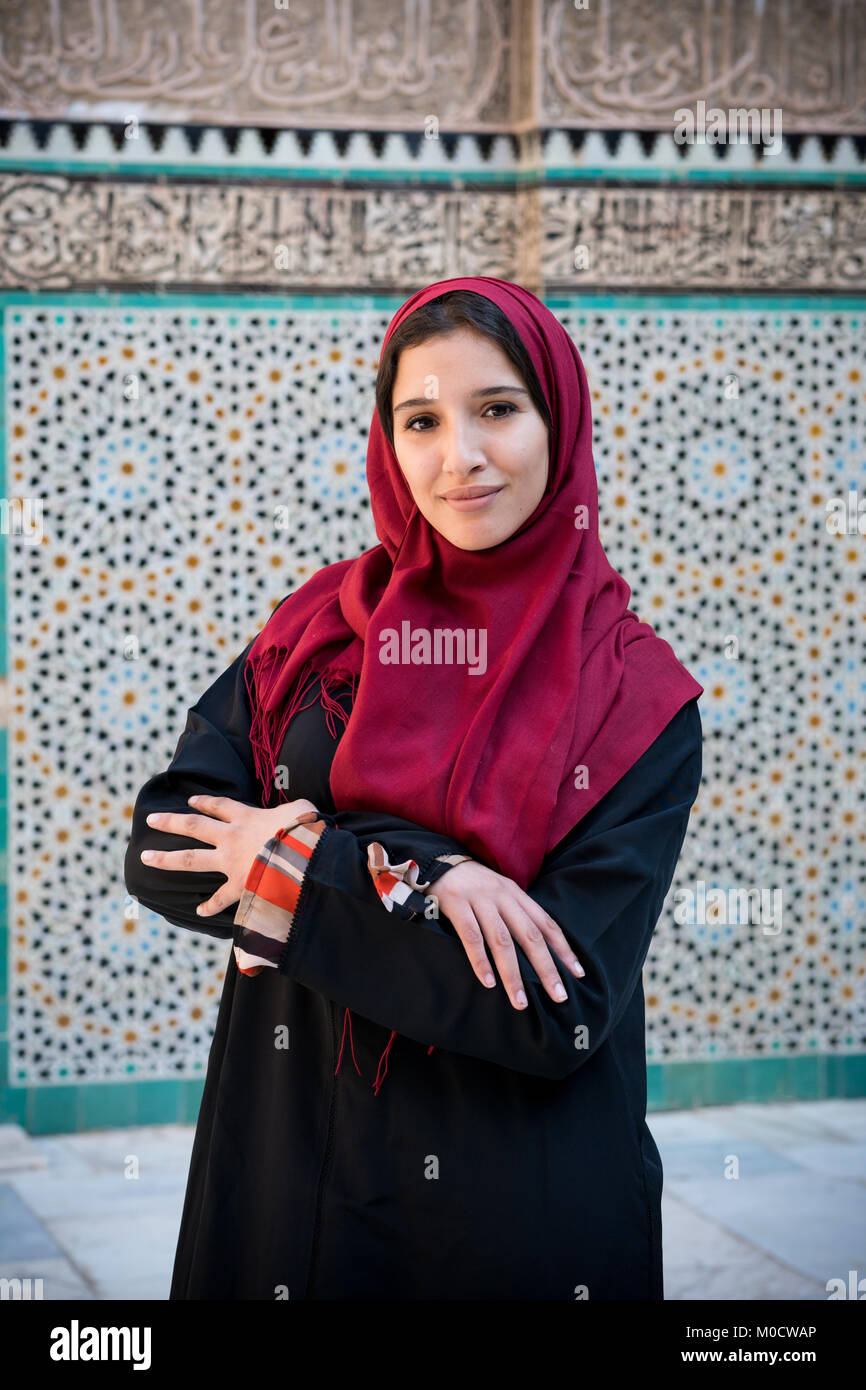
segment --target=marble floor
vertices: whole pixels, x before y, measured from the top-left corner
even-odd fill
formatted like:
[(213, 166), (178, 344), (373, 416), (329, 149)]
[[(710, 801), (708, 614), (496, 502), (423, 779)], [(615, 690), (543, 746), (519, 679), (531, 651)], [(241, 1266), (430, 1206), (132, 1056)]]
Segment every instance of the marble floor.
[[(650, 1114), (649, 1124), (662, 1156), (664, 1171), (663, 1224), (666, 1300), (827, 1300), (829, 1280), (839, 1279), (848, 1290), (866, 1277), (866, 1099), (774, 1104), (746, 1104)], [(193, 1136), (192, 1126), (154, 1126), (42, 1137), (29, 1136), (17, 1125), (0, 1126), (0, 1278), (41, 1279), (44, 1299), (166, 1300)]]

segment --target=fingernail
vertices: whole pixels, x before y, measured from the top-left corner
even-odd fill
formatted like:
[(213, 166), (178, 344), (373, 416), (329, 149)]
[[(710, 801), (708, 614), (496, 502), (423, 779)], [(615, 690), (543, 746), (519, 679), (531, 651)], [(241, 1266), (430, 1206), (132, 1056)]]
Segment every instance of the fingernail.
[(561, 1002), (567, 998), (567, 992), (561, 982), (556, 985), (554, 992), (554, 997)]
[(141, 853), (141, 857), (142, 861), (146, 862), (150, 862), (154, 856), (154, 852), (149, 850)]
[(206, 915), (206, 910), (204, 904), (196, 906), (196, 913), (200, 915)]
[(488, 973), (484, 978), (484, 983), (487, 987), (491, 987), (495, 985), (495, 978), (492, 973)]
[(576, 959), (572, 962), (572, 969), (574, 973), (580, 977), (582, 977), (585, 973), (584, 969)]
[(519, 1007), (525, 1007), (527, 1003), (527, 998), (524, 991), (520, 990), (516, 997), (516, 1001)]
[(193, 804), (197, 802), (199, 798), (198, 795), (193, 795), (188, 798), (188, 804)]
[(146, 818), (146, 823), (150, 825), (154, 824), (158, 817), (158, 813), (149, 813)]

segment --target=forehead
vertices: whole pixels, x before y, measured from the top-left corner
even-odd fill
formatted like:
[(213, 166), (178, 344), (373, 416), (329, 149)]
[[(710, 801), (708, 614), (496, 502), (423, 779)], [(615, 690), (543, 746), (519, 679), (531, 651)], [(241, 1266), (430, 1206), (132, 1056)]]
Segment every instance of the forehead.
[(497, 381), (520, 383), (520, 377), (509, 358), (500, 345), (485, 335), (466, 328), (461, 328), (448, 335), (437, 335), (420, 344), (402, 349), (398, 359), (395, 381), (407, 382), (412, 378), (432, 372), (442, 376), (454, 376), (456, 385), (470, 378), (475, 385), (475, 378), (496, 368)]

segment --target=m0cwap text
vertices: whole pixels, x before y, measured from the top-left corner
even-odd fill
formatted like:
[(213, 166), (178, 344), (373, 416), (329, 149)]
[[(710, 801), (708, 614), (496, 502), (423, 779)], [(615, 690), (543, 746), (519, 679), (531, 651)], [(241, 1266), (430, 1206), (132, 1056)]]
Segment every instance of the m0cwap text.
[(687, 1327), (685, 1334), (689, 1337), (719, 1340), (731, 1336), (736, 1339), (741, 1340), (754, 1336), (759, 1338), (790, 1337), (799, 1337), (808, 1338), (815, 1334), (816, 1326), (771, 1326), (757, 1327), (753, 1330), (743, 1326), (736, 1326), (729, 1329), (721, 1327), (709, 1328)]

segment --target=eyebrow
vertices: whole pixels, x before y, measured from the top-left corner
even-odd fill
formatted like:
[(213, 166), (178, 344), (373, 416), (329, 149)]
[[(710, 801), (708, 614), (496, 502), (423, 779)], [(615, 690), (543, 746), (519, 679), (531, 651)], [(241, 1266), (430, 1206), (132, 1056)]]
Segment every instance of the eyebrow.
[[(510, 384), (480, 388), (470, 393), (470, 399), (474, 399), (506, 393), (514, 393), (526, 395), (530, 394), (528, 390), (521, 386)], [(430, 398), (412, 398), (406, 400), (394, 407), (394, 413), (405, 408), (420, 406), (429, 406), (434, 403)]]

